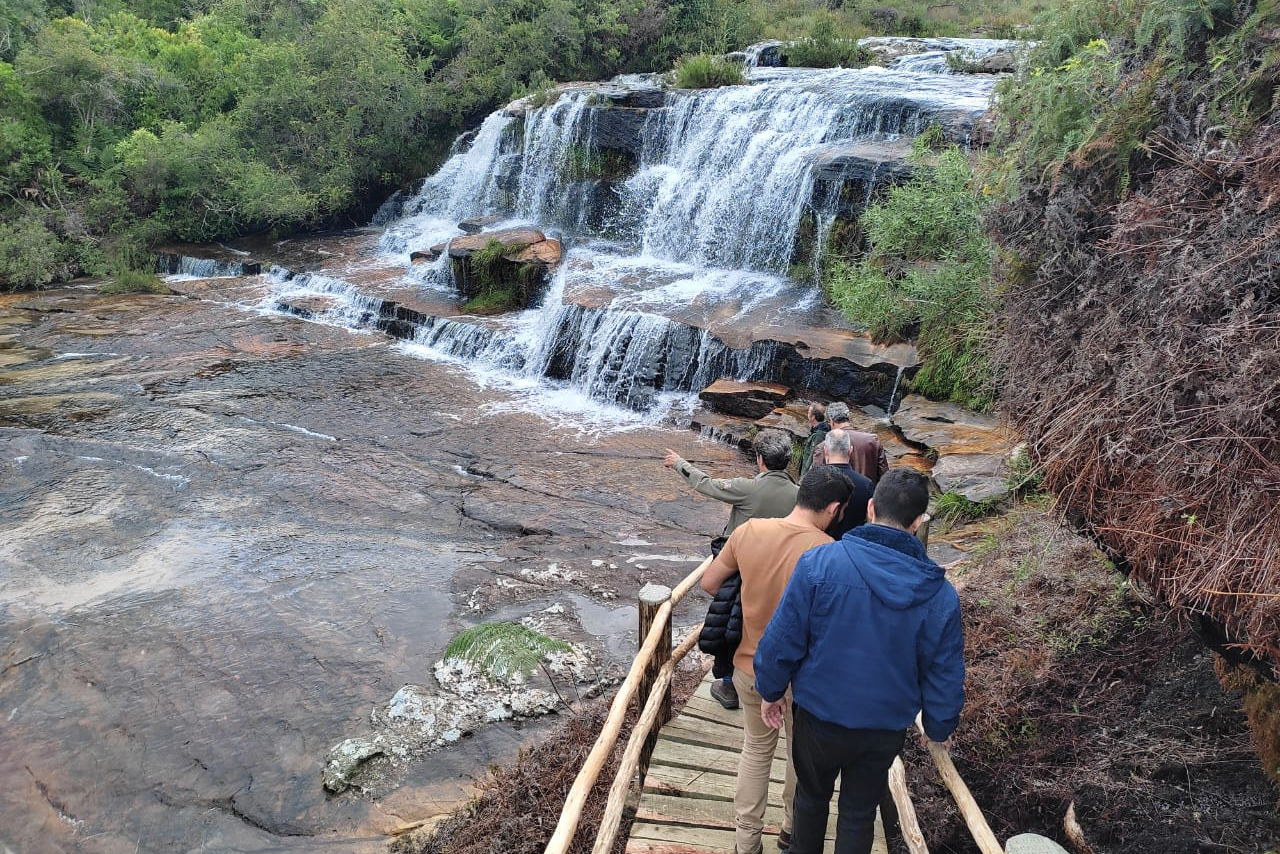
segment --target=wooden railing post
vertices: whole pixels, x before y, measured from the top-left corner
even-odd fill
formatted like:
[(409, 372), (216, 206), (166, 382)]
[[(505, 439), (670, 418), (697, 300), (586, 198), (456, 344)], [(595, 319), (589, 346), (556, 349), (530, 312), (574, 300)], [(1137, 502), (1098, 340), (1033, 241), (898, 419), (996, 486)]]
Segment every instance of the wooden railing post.
[[(654, 653), (645, 665), (636, 697), (637, 713), (644, 709), (662, 667), (671, 659), (672, 635), (669, 607), (664, 617), (661, 638)], [(649, 633), (664, 604), (670, 602), (672, 595), (671, 589), (665, 586), (648, 583), (640, 590), (638, 603), (639, 621), (638, 643), (642, 643)], [(652, 753), (656, 746), (658, 736), (656, 728), (645, 741), (638, 772), (642, 775), (646, 773)], [(669, 684), (666, 689), (658, 721), (659, 727), (671, 719), (671, 700)]]

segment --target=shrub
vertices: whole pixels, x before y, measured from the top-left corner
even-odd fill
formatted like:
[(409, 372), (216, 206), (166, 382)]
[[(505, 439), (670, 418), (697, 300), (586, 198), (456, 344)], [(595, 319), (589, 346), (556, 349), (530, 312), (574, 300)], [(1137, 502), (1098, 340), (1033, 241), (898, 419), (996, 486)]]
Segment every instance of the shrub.
[(796, 67), (829, 68), (835, 67), (852, 68), (863, 67), (871, 63), (873, 56), (870, 51), (860, 46), (855, 39), (837, 37), (834, 17), (828, 14), (816, 18), (807, 37), (793, 42), (784, 49), (785, 65)]
[(14, 223), (0, 224), (0, 289), (18, 290), (40, 287), (52, 281), (58, 274), (61, 251), (59, 239), (48, 230), (32, 209)]
[(156, 293), (161, 294), (171, 293), (171, 289), (166, 285), (153, 273), (145, 270), (123, 269), (116, 272), (108, 282), (99, 287), (99, 291), (104, 294)]
[(703, 89), (742, 84), (746, 82), (742, 65), (722, 57), (705, 54), (697, 54), (681, 59), (674, 69), (674, 84), (677, 88), (688, 89)]
[(1000, 502), (992, 499), (980, 501), (974, 501), (957, 492), (945, 492), (934, 501), (933, 517), (945, 526), (949, 526), (986, 517), (995, 514)]
[(828, 270), (825, 283), (830, 297), (850, 318), (866, 326), (874, 339), (887, 342), (915, 338), (923, 365), (911, 382), (914, 390), (932, 397), (953, 399), (979, 409), (991, 408), (993, 383), (986, 353), (995, 301), (992, 283), (992, 246), (982, 227), (983, 200), (971, 187), (972, 171), (965, 154), (955, 146), (931, 158), (919, 142), (914, 156), (921, 169), (911, 181), (890, 190), (885, 200), (866, 209), (861, 220), (868, 240), (868, 252), (854, 263), (834, 262)]

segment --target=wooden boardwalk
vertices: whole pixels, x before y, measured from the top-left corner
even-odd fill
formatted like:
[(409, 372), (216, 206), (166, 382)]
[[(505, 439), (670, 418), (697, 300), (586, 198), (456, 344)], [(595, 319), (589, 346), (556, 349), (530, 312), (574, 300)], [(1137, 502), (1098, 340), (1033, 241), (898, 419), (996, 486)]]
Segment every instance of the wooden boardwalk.
[[(661, 728), (657, 745), (645, 779), (641, 798), (626, 850), (630, 854), (732, 854), (734, 850), (734, 815), (733, 800), (738, 758), (742, 741), (742, 710), (726, 711), (709, 694), (711, 679), (709, 674), (677, 717)], [(782, 819), (782, 794), (786, 744), (785, 735), (780, 739), (771, 772), (770, 790), (765, 818), (764, 854), (776, 854), (776, 838)], [(873, 854), (887, 854), (882, 828), (878, 820)], [(835, 813), (833, 802), (827, 849), (832, 847)]]

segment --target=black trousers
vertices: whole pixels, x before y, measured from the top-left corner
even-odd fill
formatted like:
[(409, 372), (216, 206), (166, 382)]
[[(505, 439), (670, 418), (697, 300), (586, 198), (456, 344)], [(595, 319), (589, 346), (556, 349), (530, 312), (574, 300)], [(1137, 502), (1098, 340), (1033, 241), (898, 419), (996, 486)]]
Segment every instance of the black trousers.
[(732, 677), (735, 669), (733, 661), (736, 649), (725, 652), (721, 652), (714, 655), (713, 660), (712, 674), (714, 679), (723, 679)]
[(875, 810), (885, 792), (887, 771), (905, 743), (905, 730), (851, 729), (817, 718), (796, 704), (792, 753), (797, 780), (790, 854), (822, 854), (830, 805), (837, 775), (841, 783), (837, 821), (835, 854), (869, 854), (873, 845)]

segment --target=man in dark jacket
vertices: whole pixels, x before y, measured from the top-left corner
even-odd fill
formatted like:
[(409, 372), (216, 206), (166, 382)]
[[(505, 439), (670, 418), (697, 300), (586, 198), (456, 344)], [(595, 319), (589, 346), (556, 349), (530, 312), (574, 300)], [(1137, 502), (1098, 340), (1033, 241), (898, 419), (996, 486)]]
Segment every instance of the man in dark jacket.
[(807, 411), (810, 428), (810, 433), (803, 447), (798, 476), (803, 477), (813, 463), (814, 452), (824, 440), (830, 428), (825, 416), (825, 406), (821, 403), (810, 403)]
[(854, 490), (840, 517), (833, 521), (825, 532), (834, 540), (840, 540), (845, 533), (866, 523), (868, 503), (872, 497), (874, 488), (873, 483), (852, 467), (849, 462), (851, 439), (847, 430), (830, 430), (822, 445), (823, 453), (828, 465), (834, 467), (848, 477), (853, 484)]
[[(851, 467), (876, 484), (889, 468), (887, 454), (878, 437), (872, 433), (854, 430), (852, 426), (850, 409), (845, 403), (836, 402), (827, 407), (826, 416), (831, 430), (844, 430), (849, 433), (851, 445), (849, 460)], [(819, 448), (814, 454), (814, 464), (828, 462)]]
[(797, 777), (791, 854), (821, 853), (836, 776), (841, 778), (836, 854), (869, 854), (872, 845), (875, 808), (883, 792), (887, 770), (903, 745), (906, 730), (920, 711), (927, 737), (944, 743), (956, 728), (963, 703), (963, 638), (958, 595), (913, 534), (922, 521), (928, 502), (928, 481), (918, 472), (902, 468), (889, 470), (877, 486), (868, 513), (870, 523), (848, 533), (841, 541), (812, 549), (802, 556), (754, 656), (756, 687), (763, 700), (760, 714), (771, 727), (782, 725), (782, 700), (789, 685), (794, 698), (795, 740), (792, 748)]

